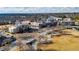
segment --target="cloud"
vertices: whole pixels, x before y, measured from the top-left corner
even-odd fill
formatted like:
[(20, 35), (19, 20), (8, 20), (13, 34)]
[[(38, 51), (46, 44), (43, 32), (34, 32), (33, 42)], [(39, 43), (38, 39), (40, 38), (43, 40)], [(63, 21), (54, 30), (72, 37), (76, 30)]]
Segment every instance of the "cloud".
[(57, 13), (70, 12), (79, 12), (79, 7), (1, 7), (0, 9), (0, 13)]

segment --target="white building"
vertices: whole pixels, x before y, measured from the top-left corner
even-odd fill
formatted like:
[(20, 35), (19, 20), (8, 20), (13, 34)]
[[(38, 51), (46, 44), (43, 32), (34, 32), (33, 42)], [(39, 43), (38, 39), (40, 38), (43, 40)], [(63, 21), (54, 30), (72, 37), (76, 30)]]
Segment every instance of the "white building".
[(12, 27), (8, 27), (10, 28), (8, 29), (10, 33), (14, 33), (18, 32), (19, 29), (15, 26), (10, 26)]
[(65, 18), (61, 21), (66, 22), (71, 22), (72, 21), (71, 18)]
[(31, 28), (35, 29), (39, 29), (39, 23), (37, 22), (31, 22), (30, 26), (31, 24)]
[(29, 21), (22, 21), (22, 24), (30, 25), (28, 24), (32, 22)]
[(46, 20), (61, 20), (63, 18), (52, 16), (51, 16)]

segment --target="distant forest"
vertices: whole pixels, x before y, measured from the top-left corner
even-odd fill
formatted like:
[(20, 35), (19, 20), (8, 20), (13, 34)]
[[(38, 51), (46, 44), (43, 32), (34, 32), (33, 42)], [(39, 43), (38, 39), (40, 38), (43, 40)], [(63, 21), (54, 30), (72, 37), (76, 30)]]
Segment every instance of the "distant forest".
[(63, 17), (71, 17), (73, 19), (79, 19), (79, 13), (38, 13), (34, 14), (0, 14), (0, 25), (12, 23), (10, 24), (14, 24), (16, 20), (21, 20), (19, 21), (26, 20), (32, 20), (30, 21), (37, 20), (41, 20), (43, 18), (48, 18), (50, 16)]

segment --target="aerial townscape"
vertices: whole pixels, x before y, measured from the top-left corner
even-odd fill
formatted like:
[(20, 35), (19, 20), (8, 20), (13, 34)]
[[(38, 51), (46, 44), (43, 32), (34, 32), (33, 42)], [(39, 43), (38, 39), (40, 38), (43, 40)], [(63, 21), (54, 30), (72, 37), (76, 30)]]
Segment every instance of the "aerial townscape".
[(57, 12), (53, 13), (4, 13), (0, 14), (0, 51), (78, 51), (79, 49), (79, 13), (77, 12), (66, 12), (58, 13), (60, 12), (56, 13)]

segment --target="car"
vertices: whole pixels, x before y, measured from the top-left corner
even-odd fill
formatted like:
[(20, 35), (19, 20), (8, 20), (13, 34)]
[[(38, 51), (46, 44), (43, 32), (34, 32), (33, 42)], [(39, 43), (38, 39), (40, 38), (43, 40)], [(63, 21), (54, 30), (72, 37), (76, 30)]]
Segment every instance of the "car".
[(16, 41), (16, 38), (12, 37), (14, 36), (9, 37), (5, 36), (0, 36), (0, 46), (5, 46), (3, 45), (9, 44), (14, 41)]

